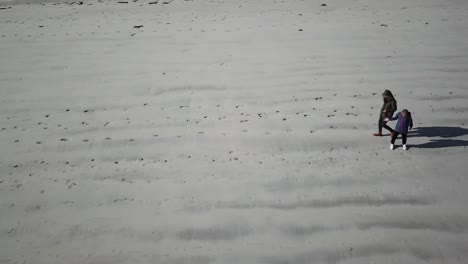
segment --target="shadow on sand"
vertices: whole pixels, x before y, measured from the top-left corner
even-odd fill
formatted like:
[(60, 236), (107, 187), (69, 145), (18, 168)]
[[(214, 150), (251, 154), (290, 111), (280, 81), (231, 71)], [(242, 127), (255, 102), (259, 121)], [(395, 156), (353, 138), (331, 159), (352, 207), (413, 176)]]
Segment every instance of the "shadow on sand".
[(442, 139), (430, 139), (429, 142), (417, 145), (412, 145), (412, 147), (419, 148), (440, 148), (453, 147), (468, 146), (468, 140), (452, 139), (452, 138), (461, 136), (468, 135), (468, 129), (463, 128), (459, 127), (418, 127), (408, 133), (408, 137), (426, 137), (430, 138), (437, 137), (444, 138)]

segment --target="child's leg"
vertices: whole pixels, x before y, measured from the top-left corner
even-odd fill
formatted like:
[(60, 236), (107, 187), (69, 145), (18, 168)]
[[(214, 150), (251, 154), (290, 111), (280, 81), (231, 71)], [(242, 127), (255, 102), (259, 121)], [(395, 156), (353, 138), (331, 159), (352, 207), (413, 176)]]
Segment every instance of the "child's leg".
[(398, 132), (395, 132), (392, 137), (391, 140), (391, 144), (394, 144), (396, 139), (397, 139), (397, 138), (399, 134)]
[(407, 134), (402, 134), (402, 141), (403, 145), (406, 145), (407, 139)]

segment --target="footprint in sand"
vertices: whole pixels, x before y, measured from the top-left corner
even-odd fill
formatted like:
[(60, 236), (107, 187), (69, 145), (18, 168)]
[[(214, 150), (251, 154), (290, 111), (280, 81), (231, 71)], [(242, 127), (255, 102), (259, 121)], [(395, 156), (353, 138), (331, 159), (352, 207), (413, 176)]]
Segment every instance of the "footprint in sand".
[(71, 180), (67, 180), (66, 184), (69, 189), (71, 189), (77, 185), (75, 182), (71, 182)]

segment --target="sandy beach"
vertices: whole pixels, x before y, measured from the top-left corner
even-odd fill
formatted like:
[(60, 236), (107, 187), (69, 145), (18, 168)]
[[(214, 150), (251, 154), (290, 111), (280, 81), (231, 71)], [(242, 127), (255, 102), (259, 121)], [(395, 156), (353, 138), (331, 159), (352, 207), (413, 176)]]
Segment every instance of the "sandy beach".
[[(307, 264), (312, 263), (406, 263), (468, 263), (468, 2), (460, 0), (324, 1), (308, 0), (208, 1), (204, 0), (35, 2), (0, 1), (0, 264), (52, 264), (227, 263)], [(375, 137), (383, 90), (391, 90), (398, 102), (398, 110), (411, 110), (415, 128), (408, 133), (408, 151), (404, 151), (398, 138), (395, 150), (389, 150), (390, 136)]]

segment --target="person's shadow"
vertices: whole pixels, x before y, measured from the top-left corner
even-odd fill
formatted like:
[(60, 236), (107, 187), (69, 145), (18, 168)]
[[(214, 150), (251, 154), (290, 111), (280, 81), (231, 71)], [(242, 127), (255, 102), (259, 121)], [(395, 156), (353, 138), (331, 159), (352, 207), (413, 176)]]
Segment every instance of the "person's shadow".
[(463, 146), (468, 146), (468, 140), (452, 139), (453, 138), (461, 136), (468, 135), (468, 129), (463, 128), (459, 127), (418, 127), (408, 132), (408, 137), (425, 137), (430, 138), (439, 137), (444, 139), (429, 139), (429, 142), (417, 145), (412, 145), (412, 147), (421, 148), (441, 148)]

